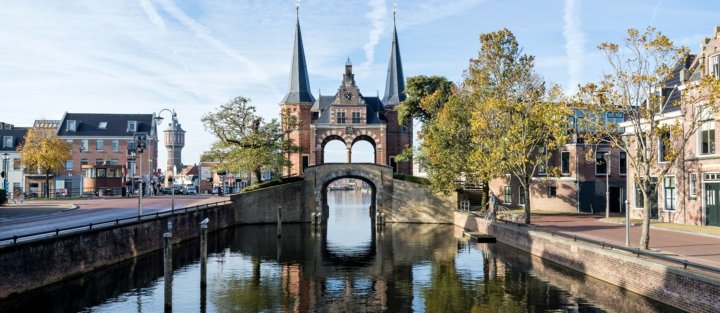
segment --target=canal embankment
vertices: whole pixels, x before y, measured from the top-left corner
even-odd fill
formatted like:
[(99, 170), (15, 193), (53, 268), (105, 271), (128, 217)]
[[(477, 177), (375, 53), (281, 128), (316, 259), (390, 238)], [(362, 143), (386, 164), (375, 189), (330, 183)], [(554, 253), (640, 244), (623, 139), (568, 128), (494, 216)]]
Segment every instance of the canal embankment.
[(48, 236), (0, 247), (0, 298), (34, 289), (90, 272), (113, 264), (158, 250), (163, 247), (163, 233), (168, 231), (171, 222), (174, 243), (198, 237), (200, 232), (199, 222), (206, 218), (210, 219), (209, 231), (215, 231), (229, 227), (235, 224), (232, 207), (229, 203), (215, 206), (202, 206), (150, 215), (131, 222), (121, 222), (91, 226), (85, 230)]
[(493, 222), (462, 212), (456, 212), (454, 220), (456, 225), (467, 231), (474, 231), (493, 235), (501, 242), (553, 262), (636, 293), (684, 310), (695, 312), (718, 312), (720, 305), (717, 300), (720, 293), (720, 279), (701, 271), (686, 269), (682, 266), (649, 259), (632, 253), (559, 236), (533, 227), (510, 223)]

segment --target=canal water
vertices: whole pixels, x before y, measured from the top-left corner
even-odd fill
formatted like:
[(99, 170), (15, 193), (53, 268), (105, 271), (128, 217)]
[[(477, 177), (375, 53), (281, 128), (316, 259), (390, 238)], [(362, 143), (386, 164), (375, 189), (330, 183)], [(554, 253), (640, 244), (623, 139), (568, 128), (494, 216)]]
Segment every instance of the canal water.
[[(241, 226), (214, 233), (209, 236), (209, 250), (207, 288), (200, 288), (199, 241), (191, 240), (173, 248), (174, 269), (172, 296), (174, 312), (546, 312), (675, 312), (672, 308), (530, 255), (503, 244), (473, 244), (462, 239), (462, 230), (449, 225), (389, 224), (382, 228), (375, 228), (369, 217), (370, 194), (362, 190), (329, 191), (330, 214), (327, 226), (316, 232), (310, 224), (283, 225), (281, 238), (277, 238), (275, 225)], [(72, 280), (0, 301), (0, 312), (164, 312), (163, 252), (157, 252), (94, 272)]]

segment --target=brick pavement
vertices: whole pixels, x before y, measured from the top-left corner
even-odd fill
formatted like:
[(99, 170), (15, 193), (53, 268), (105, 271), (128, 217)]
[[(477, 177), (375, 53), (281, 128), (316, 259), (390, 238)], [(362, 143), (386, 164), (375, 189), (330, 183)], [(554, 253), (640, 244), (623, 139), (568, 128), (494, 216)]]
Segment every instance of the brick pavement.
[[(657, 252), (720, 268), (720, 236), (696, 234), (679, 231), (660, 229), (650, 229), (650, 249)], [(625, 242), (625, 225), (600, 221), (602, 216), (584, 215), (532, 215), (533, 224), (584, 237), (591, 239), (609, 242), (623, 246)], [(632, 247), (638, 247), (641, 230), (641, 226), (632, 226), (630, 230), (630, 243)]]

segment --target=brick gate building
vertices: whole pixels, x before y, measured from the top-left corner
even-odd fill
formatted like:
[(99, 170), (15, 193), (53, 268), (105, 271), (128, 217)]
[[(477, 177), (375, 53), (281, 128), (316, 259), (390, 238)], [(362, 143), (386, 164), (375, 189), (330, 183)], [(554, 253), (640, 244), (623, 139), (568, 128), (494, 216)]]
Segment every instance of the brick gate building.
[(346, 163), (352, 162), (352, 146), (359, 141), (368, 141), (374, 149), (374, 164), (392, 166), (395, 172), (412, 174), (412, 161), (396, 162), (396, 156), (413, 145), (412, 120), (401, 125), (398, 121), (397, 105), (405, 99), (404, 88), (405, 83), (402, 68), (396, 28), (393, 29), (391, 53), (387, 74), (384, 98), (363, 96), (357, 85), (352, 70), (352, 65), (348, 58), (342, 80), (335, 94), (325, 96), (320, 94), (316, 99), (311, 92), (300, 27), (298, 18), (296, 29), (289, 88), (288, 93), (281, 102), (281, 109), (286, 110), (298, 120), (301, 126), (290, 134), (290, 138), (300, 147), (300, 151), (289, 155), (292, 166), (289, 174), (302, 174), (305, 167), (325, 163), (324, 156), (325, 147), (330, 141), (338, 140), (344, 143), (347, 149)]

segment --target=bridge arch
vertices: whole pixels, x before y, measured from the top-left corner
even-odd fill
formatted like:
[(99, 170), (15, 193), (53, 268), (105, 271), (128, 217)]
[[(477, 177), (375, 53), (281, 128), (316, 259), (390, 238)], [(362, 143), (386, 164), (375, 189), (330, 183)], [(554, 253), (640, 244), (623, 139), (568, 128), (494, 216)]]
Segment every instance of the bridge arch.
[(345, 149), (343, 157), (345, 157), (345, 162), (332, 162), (335, 163), (347, 163), (347, 157), (349, 154), (349, 149), (348, 143), (346, 139), (336, 134), (331, 134), (325, 137), (324, 137), (320, 145), (321, 149), (321, 163), (325, 163), (327, 159), (327, 151), (328, 153), (327, 146), (332, 142), (339, 141), (343, 145)]
[(385, 213), (387, 220), (391, 220), (393, 196), (393, 179), (392, 168), (382, 165), (363, 163), (347, 164), (327, 164), (317, 165), (306, 168), (305, 177), (305, 207), (312, 209), (316, 212), (321, 212), (325, 221), (329, 212), (329, 208), (327, 202), (327, 188), (332, 181), (344, 178), (352, 178), (361, 180), (367, 183), (371, 189), (371, 196), (372, 202), (370, 210), (374, 217), (375, 212)]
[(377, 146), (376, 142), (371, 135), (361, 135), (354, 137), (350, 145), (351, 147), (351, 154), (353, 163), (359, 163), (356, 161), (358, 158), (358, 154), (363, 152), (355, 148), (361, 147), (359, 148), (362, 149), (362, 143), (367, 143), (371, 146), (372, 154), (370, 158), (371, 162), (368, 163), (377, 163), (377, 150), (376, 146)]
[(315, 141), (317, 149), (315, 160), (318, 161), (317, 165), (326, 163), (325, 156), (325, 147), (330, 141), (338, 140), (346, 144), (347, 152), (347, 161), (351, 161), (352, 159), (351, 151), (354, 144), (360, 141), (367, 141), (373, 146), (374, 159), (373, 163), (378, 164), (386, 164), (386, 161), (380, 152), (383, 148), (382, 139), (381, 135), (371, 129), (353, 128), (353, 126), (349, 126), (344, 128), (330, 129), (317, 133)]

